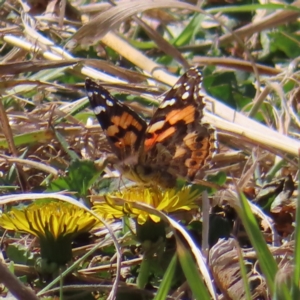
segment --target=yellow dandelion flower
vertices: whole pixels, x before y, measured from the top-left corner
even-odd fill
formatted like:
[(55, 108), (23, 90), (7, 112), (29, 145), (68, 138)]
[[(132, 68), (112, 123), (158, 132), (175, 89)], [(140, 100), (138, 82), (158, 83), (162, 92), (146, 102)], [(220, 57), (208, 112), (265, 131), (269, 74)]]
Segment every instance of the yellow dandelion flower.
[[(197, 207), (195, 201), (199, 196), (199, 192), (190, 187), (185, 187), (180, 190), (170, 189), (163, 191), (157, 188), (147, 188), (140, 186), (124, 189), (123, 191), (110, 194), (105, 197), (105, 202), (95, 204), (93, 208), (97, 213), (102, 215), (105, 218), (121, 218), (126, 214), (137, 218), (139, 224), (143, 224), (149, 217), (155, 222), (159, 222), (161, 220), (158, 216), (150, 214), (150, 215), (146, 212), (133, 207), (132, 203), (137, 202), (144, 203), (158, 210), (166, 213), (170, 213), (179, 210), (189, 210)], [(121, 198), (127, 202), (123, 205), (117, 204), (114, 198), (115, 197)]]
[(60, 265), (68, 262), (72, 257), (72, 253), (71, 244), (73, 239), (79, 234), (90, 230), (99, 223), (93, 216), (83, 209), (65, 202), (57, 201), (38, 201), (33, 204), (25, 208), (18, 209), (14, 208), (10, 211), (1, 215), (0, 218), (0, 226), (8, 230), (12, 230), (31, 234), (39, 238), (41, 249), (41, 257), (50, 262), (54, 262)]

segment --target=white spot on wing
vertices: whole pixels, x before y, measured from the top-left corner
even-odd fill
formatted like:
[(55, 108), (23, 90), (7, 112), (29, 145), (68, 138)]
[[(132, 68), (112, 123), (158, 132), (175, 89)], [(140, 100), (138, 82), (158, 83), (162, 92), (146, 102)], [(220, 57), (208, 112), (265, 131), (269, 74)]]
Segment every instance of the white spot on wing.
[(198, 93), (198, 94), (200, 97), (204, 97), (206, 95), (201, 91), (203, 90), (199, 90)]
[(162, 104), (158, 107), (162, 109), (168, 106), (171, 106), (175, 104), (176, 100), (177, 99), (172, 98), (172, 99), (162, 102)]
[(96, 115), (100, 114), (101, 112), (105, 112), (106, 111), (105, 107), (101, 106), (96, 106), (93, 110)]
[(107, 99), (106, 102), (107, 106), (113, 107), (111, 106), (113, 106), (113, 102)]
[(165, 120), (161, 120), (163, 121), (159, 121), (153, 124), (149, 127), (148, 131), (152, 133), (156, 131), (161, 129), (165, 124)]
[(190, 93), (189, 92), (185, 92), (182, 96), (182, 99), (185, 100), (189, 97)]

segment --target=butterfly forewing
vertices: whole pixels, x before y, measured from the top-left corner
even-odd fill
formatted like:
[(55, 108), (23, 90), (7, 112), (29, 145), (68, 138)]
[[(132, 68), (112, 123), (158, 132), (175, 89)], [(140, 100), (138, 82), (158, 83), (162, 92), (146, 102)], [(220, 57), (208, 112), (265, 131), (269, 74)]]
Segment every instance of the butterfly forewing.
[(140, 146), (144, 136), (147, 125), (145, 121), (140, 116), (127, 106), (123, 104), (115, 98), (103, 87), (90, 79), (86, 79), (85, 85), (88, 97), (92, 108), (100, 124), (106, 135), (108, 141), (111, 146), (114, 153), (118, 158), (118, 159), (122, 161), (136, 153)]

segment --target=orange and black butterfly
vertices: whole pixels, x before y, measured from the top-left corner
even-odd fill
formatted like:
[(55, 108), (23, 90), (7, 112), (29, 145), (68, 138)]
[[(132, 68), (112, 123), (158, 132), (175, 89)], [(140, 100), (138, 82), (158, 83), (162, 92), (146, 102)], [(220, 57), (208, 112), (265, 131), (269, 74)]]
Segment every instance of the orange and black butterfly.
[(138, 183), (149, 185), (158, 185), (165, 188), (174, 187), (177, 177), (182, 177), (192, 182), (196, 174), (201, 168), (209, 162), (217, 150), (216, 135), (215, 131), (209, 124), (201, 123), (205, 106), (204, 96), (202, 92), (202, 76), (199, 67), (193, 67), (187, 71), (167, 93), (154, 114), (149, 124), (133, 110), (112, 96), (107, 90), (90, 79), (87, 79), (85, 84), (88, 97), (94, 112), (101, 126), (114, 153), (120, 162), (117, 167), (124, 176)]

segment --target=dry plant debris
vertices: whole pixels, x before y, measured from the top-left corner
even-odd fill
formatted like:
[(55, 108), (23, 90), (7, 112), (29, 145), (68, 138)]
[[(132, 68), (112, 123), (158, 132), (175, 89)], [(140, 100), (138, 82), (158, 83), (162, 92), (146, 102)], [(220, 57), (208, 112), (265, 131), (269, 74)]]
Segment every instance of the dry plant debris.
[[(40, 0), (21, 1), (7, 0), (0, 4), (1, 55), (0, 59), (1, 93), (0, 114), (0, 173), (2, 214), (0, 218), (1, 234), (1, 296), (28, 299), (64, 297), (91, 299), (126, 299), (134, 296), (138, 299), (300, 299), (300, 248), (298, 244), (300, 214), (297, 210), (299, 161), (299, 55), (299, 27), (300, 3), (257, 2), (191, 1), (126, 0), (101, 2), (94, 1)], [(117, 172), (117, 163), (112, 156), (111, 144), (97, 122), (89, 104), (84, 85), (86, 77), (94, 80), (148, 122), (169, 89), (192, 66), (201, 67), (206, 104), (203, 122), (217, 128), (219, 151), (213, 158), (211, 166), (191, 184), (179, 179), (172, 189), (136, 185)]]

